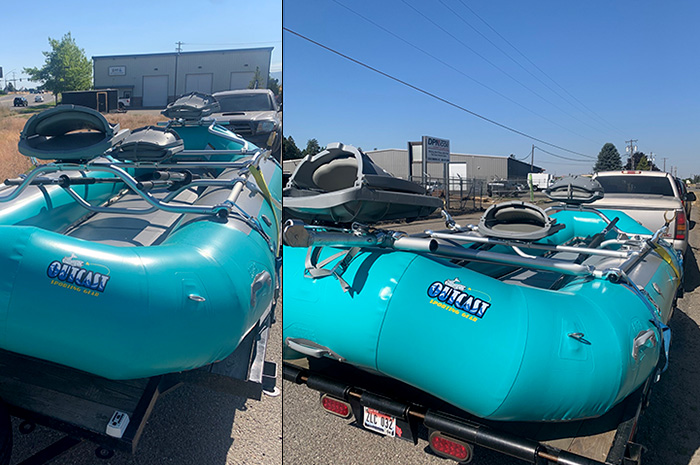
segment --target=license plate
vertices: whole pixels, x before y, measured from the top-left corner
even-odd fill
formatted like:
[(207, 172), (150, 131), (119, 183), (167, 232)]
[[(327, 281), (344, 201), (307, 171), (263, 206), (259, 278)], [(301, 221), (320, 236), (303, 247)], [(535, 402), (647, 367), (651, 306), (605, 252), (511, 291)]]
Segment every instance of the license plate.
[(364, 411), (363, 426), (368, 429), (375, 432), (392, 437), (395, 437), (396, 433), (396, 418), (392, 416), (382, 413), (374, 409), (365, 406)]

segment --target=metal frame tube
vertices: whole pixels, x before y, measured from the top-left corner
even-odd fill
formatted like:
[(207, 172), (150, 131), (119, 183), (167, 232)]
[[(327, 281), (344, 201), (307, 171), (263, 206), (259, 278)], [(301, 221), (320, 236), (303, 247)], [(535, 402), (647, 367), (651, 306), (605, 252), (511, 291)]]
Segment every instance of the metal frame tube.
[(507, 246), (512, 247), (562, 252), (582, 253), (593, 255), (599, 255), (617, 258), (628, 258), (631, 252), (623, 251), (602, 250), (591, 248), (546, 244), (521, 241), (506, 240), (472, 235), (455, 234), (426, 231), (432, 237), (438, 239), (445, 239)]

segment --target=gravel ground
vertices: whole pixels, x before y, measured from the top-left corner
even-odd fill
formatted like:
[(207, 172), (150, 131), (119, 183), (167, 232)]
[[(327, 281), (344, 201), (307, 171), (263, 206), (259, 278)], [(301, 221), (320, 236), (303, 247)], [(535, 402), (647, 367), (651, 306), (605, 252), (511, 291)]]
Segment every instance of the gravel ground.
[[(700, 237), (694, 230), (691, 234), (691, 248), (686, 262), (685, 295), (679, 302), (670, 324), (673, 336), (669, 369), (652, 391), (651, 404), (640, 419), (636, 441), (646, 446), (642, 463), (656, 465), (700, 465), (700, 397), (697, 393), (700, 383), (700, 333), (700, 272), (695, 256), (700, 249)], [(283, 455), (285, 465), (324, 464), (344, 465), (384, 463), (405, 464), (440, 464), (453, 463), (429, 454), (426, 440), (420, 440), (417, 445), (370, 433), (358, 427), (349, 426), (347, 421), (323, 413), (318, 405), (318, 394), (307, 388), (284, 381)], [(479, 465), (516, 465), (524, 462), (497, 454), (479, 447), (472, 463)], [(444, 225), (438, 220), (433, 219), (393, 227), (408, 232), (419, 232), (429, 228), (441, 229)], [(457, 216), (456, 221), (463, 225), (478, 222), (481, 212)], [(694, 211), (691, 218), (697, 218), (698, 212)]]

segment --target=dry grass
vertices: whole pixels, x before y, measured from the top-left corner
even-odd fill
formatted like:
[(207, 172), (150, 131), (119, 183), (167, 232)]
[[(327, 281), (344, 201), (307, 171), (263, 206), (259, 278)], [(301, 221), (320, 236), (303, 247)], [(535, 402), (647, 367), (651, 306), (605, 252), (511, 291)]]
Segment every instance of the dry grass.
[(31, 164), (29, 159), (19, 153), (17, 148), (21, 131), (29, 117), (25, 115), (16, 115), (7, 108), (0, 108), (0, 182), (9, 177), (15, 177), (31, 168)]
[(145, 126), (154, 125), (159, 121), (165, 121), (168, 119), (156, 112), (129, 112), (125, 113), (113, 113), (105, 115), (106, 119), (112, 124), (119, 123), (122, 130), (128, 128), (133, 130)]
[[(0, 182), (6, 178), (15, 177), (29, 170), (32, 166), (29, 159), (19, 153), (17, 148), (21, 132), (27, 120), (32, 114), (17, 114), (8, 108), (0, 108)], [(119, 123), (122, 129), (136, 129), (143, 126), (154, 125), (159, 121), (166, 120), (163, 116), (154, 112), (130, 112), (121, 114), (111, 114), (105, 115), (107, 120), (112, 124)]]

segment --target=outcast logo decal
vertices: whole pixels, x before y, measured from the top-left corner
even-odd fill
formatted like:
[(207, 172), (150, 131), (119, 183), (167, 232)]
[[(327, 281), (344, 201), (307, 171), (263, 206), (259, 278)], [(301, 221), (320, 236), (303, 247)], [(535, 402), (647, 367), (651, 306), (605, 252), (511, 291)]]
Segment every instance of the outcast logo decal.
[[(492, 304), (484, 299), (473, 296), (474, 292), (469, 289), (456, 278), (442, 282), (438, 281), (433, 282), (427, 289), (427, 294), (431, 299), (431, 303), (442, 303), (448, 306), (454, 307), (454, 309), (463, 311), (477, 318), (481, 319)], [(465, 291), (469, 290), (472, 294)]]
[(74, 253), (69, 257), (64, 257), (61, 261), (55, 260), (49, 264), (46, 272), (48, 277), (52, 280), (51, 283), (69, 289), (95, 295), (104, 292), (111, 277), (107, 274), (101, 273), (87, 268), (90, 264), (78, 259)]

